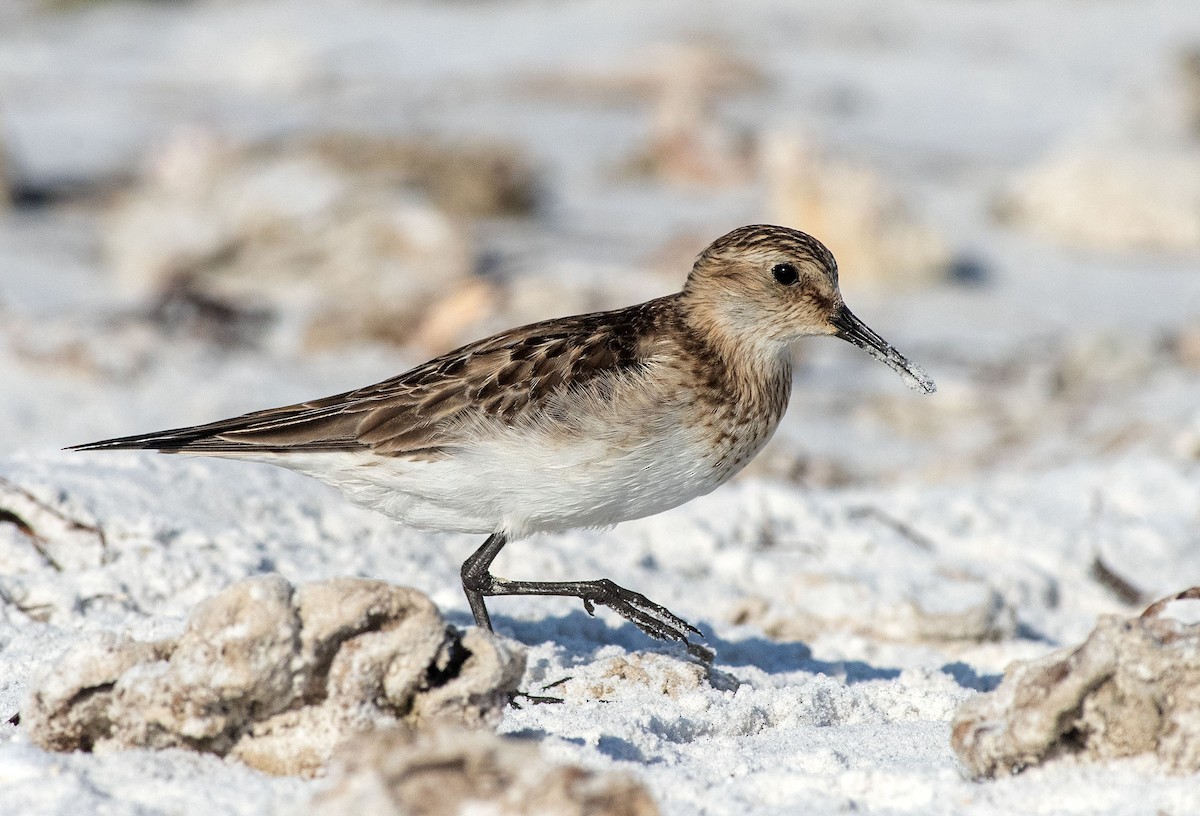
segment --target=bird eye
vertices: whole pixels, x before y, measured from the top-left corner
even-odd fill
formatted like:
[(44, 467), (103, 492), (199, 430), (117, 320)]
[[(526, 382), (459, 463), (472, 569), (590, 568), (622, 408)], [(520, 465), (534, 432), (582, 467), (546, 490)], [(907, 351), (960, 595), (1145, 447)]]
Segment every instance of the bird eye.
[(789, 286), (795, 284), (799, 279), (799, 274), (796, 266), (790, 263), (779, 263), (772, 267), (772, 275), (778, 283)]

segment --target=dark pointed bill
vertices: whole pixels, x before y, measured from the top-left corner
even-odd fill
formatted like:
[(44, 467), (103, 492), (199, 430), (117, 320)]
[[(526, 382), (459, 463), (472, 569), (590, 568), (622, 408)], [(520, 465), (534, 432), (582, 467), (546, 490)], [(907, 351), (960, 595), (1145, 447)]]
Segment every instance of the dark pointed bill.
[(930, 394), (936, 391), (936, 384), (920, 366), (908, 360), (858, 318), (846, 307), (842, 304), (829, 321), (837, 330), (836, 335), (860, 347), (876, 359), (886, 364), (898, 372), (910, 388)]

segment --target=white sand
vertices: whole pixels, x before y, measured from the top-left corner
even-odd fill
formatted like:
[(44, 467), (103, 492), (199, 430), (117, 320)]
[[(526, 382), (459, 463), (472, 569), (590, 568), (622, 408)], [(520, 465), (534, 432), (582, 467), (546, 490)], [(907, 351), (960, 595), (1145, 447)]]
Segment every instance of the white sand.
[[(582, 263), (634, 266), (679, 230), (706, 237), (763, 217), (758, 186), (682, 190), (615, 182), (608, 171), (645, 132), (645, 110), (529, 97), (515, 89), (524, 75), (559, 68), (621, 67), (651, 43), (715, 31), (772, 77), (771, 90), (730, 101), (728, 116), (752, 128), (804, 126), (827, 142), (875, 162), (956, 247), (982, 257), (991, 275), (979, 288), (944, 284), (894, 293), (846, 290), (855, 311), (938, 380), (940, 393), (923, 399), (863, 354), (828, 339), (805, 342), (793, 405), (767, 458), (804, 456), (842, 469), (848, 486), (795, 485), (754, 475), (659, 518), (511, 544), (496, 565), (502, 575), (545, 580), (605, 576), (648, 595), (704, 629), (729, 689), (685, 686), (665, 695), (654, 683), (607, 676), (619, 655), (666, 672), (679, 655), (604, 611), (593, 619), (570, 600), (498, 599), (490, 604), (499, 631), (529, 646), (528, 690), (559, 682), (564, 703), (509, 710), (500, 731), (534, 737), (554, 759), (637, 774), (669, 814), (1025, 813), (1200, 813), (1200, 779), (1166, 776), (1146, 758), (1093, 766), (1061, 762), (988, 784), (965, 781), (948, 746), (949, 719), (960, 700), (994, 686), (1007, 663), (1081, 641), (1100, 614), (1137, 612), (1094, 576), (1095, 559), (1149, 597), (1200, 583), (1200, 392), (1195, 369), (1163, 346), (1162, 336), (1197, 327), (1200, 287), (1193, 258), (1164, 254), (1083, 254), (995, 225), (988, 212), (999, 183), (1055, 145), (1124, 126), (1148, 97), (1165, 105), (1177, 45), (1200, 42), (1200, 18), (1191, 2), (1056, 2), (748, 3), (735, 21), (717, 5), (633, 3), (327, 4), (277, 2), (105, 6), (78, 16), (0, 15), (0, 129), (27, 174), (44, 179), (126, 170), (177, 125), (204, 119), (239, 137), (309, 123), (508, 136), (553, 167), (554, 211), (508, 241), (530, 247), (527, 265), (555, 272)], [(32, 678), (68, 645), (104, 630), (153, 637), (176, 631), (192, 605), (245, 576), (276, 570), (293, 582), (356, 574), (422, 588), (458, 626), (471, 621), (456, 575), (475, 538), (417, 533), (350, 506), (317, 483), (269, 467), (141, 454), (63, 454), (62, 445), (201, 421), (362, 385), (418, 362), (409, 352), (364, 348), (308, 357), (281, 343), (256, 352), (221, 353), (190, 339), (105, 330), (102, 315), (129, 305), (95, 256), (96, 215), (81, 210), (0, 215), (0, 504), (46, 537), (43, 555), (10, 522), (0, 524), (0, 723), (17, 713)], [(322, 783), (273, 778), (187, 751), (48, 756), (12, 725), (0, 726), (0, 813), (249, 814), (298, 812)], [(60, 352), (78, 339), (95, 362), (81, 367)], [(65, 520), (101, 527), (104, 539)]]

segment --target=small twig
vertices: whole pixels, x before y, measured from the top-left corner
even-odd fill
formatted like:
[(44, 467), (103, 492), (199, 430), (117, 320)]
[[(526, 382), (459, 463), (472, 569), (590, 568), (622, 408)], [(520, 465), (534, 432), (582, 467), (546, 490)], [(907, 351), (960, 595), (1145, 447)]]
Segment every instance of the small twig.
[(46, 538), (40, 534), (21, 517), (14, 512), (0, 507), (0, 523), (11, 523), (23, 534), (29, 539), (32, 546), (48, 566), (57, 572), (62, 572), (63, 568), (50, 554), (47, 548), (48, 542)]
[(1093, 559), (1088, 575), (1110, 591), (1120, 600), (1129, 605), (1136, 605), (1146, 600), (1146, 593), (1139, 589), (1127, 580), (1113, 571), (1102, 559), (1098, 553)]
[(1173, 602), (1181, 600), (1200, 600), (1200, 587), (1192, 587), (1175, 594), (1159, 599), (1148, 606), (1144, 611), (1140, 617), (1145, 618), (1156, 618), (1160, 616), (1167, 606)]
[(547, 696), (530, 694), (525, 692), (517, 691), (512, 696), (509, 701), (509, 707), (520, 710), (522, 708), (517, 698), (521, 698), (534, 705), (547, 704), (561, 704), (566, 701), (562, 698)]
[[(1131, 582), (1114, 571), (1103, 559), (1098, 544), (1093, 544), (1093, 560), (1089, 570), (1089, 577), (1108, 590), (1121, 601), (1129, 605), (1136, 605), (1148, 600), (1147, 593), (1140, 589)], [(1092, 495), (1089, 517), (1089, 529), (1096, 526), (1106, 511), (1104, 497), (1099, 490), (1095, 490)]]
[[(6, 478), (0, 476), (0, 487), (17, 494), (37, 507), (58, 519), (71, 529), (96, 535), (102, 550), (108, 551), (108, 544), (106, 534), (100, 525), (87, 523), (71, 517), (47, 502), (42, 500), (30, 491)], [(47, 548), (50, 542), (16, 513), (0, 507), (0, 522), (12, 523), (31, 540), (33, 546), (51, 568), (61, 573), (64, 569), (50, 554)]]
[(937, 547), (934, 541), (905, 522), (892, 516), (874, 505), (863, 505), (849, 509), (848, 515), (853, 519), (871, 518), (883, 524), (896, 532), (909, 541), (922, 549), (932, 552), (936, 551)]
[(558, 687), (570, 681), (572, 677), (568, 675), (550, 683), (543, 685), (540, 690), (544, 692)]

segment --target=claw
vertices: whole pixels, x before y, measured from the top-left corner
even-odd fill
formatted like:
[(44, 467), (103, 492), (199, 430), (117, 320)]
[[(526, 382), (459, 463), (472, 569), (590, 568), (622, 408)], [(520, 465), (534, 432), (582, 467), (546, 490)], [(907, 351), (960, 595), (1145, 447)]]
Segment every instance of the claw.
[(673, 640), (686, 644), (690, 653), (703, 660), (711, 661), (712, 653), (702, 647), (690, 643), (687, 632), (703, 637), (703, 633), (696, 627), (639, 593), (624, 588), (610, 581), (606, 580), (597, 587), (600, 597), (582, 599), (590, 613), (592, 602), (607, 606), (651, 637), (663, 640)]
[(572, 582), (522, 582), (497, 579), (485, 570), (488, 560), (499, 550), (494, 539), (490, 539), (463, 567), (465, 589), (477, 622), (481, 626), (488, 623), (482, 597), (493, 595), (547, 594), (577, 597), (581, 600), (588, 614), (594, 616), (596, 605), (608, 607), (652, 638), (684, 643), (691, 655), (711, 661), (711, 653), (689, 641), (689, 633), (704, 638), (701, 630), (643, 595), (620, 586), (608, 579)]

